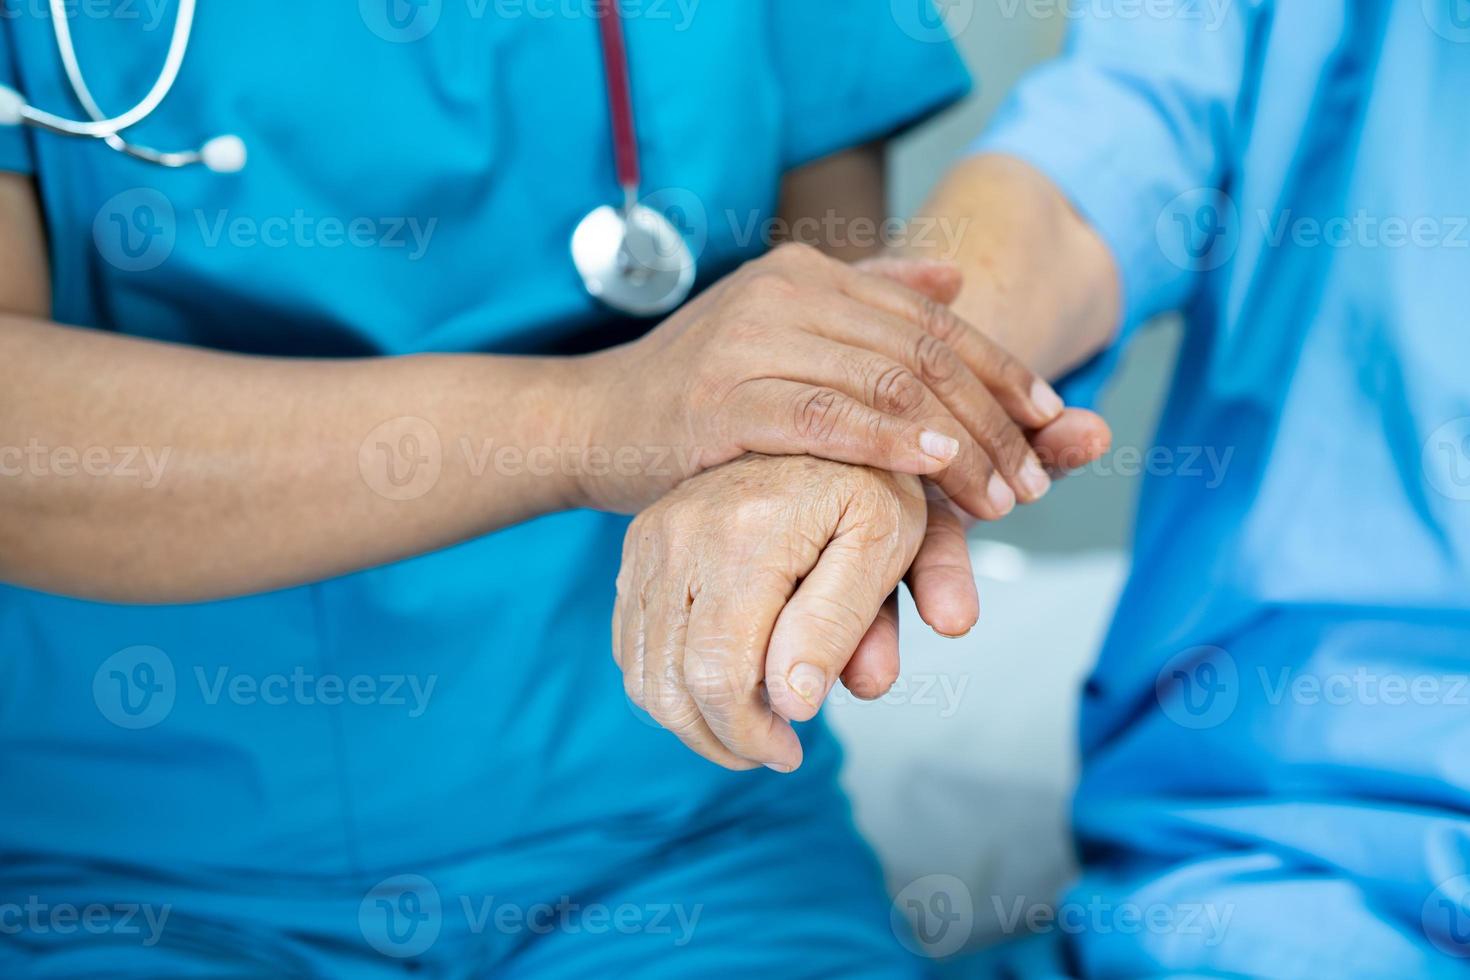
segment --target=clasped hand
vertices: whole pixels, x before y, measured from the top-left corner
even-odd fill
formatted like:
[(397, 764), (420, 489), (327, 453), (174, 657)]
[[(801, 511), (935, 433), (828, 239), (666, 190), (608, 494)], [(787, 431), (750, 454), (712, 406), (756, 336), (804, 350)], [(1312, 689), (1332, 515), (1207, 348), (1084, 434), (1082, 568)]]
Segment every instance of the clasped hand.
[[(1047, 385), (945, 307), (959, 290), (957, 274), (947, 266), (889, 260), (848, 268), (806, 249), (787, 248), (741, 269), (642, 340), (609, 356), (643, 369), (622, 375), (654, 401), (640, 418), (649, 441), (671, 436), (703, 449), (696, 472), (640, 512), (626, 536), (613, 625), (614, 654), (628, 697), (702, 756), (728, 768), (792, 770), (801, 764), (802, 748), (791, 723), (813, 717), (838, 679), (859, 698), (880, 698), (898, 677), (896, 585), (906, 578), (923, 619), (942, 634), (962, 635), (979, 616), (962, 515), (993, 519), (1048, 489), (1045, 459), (1054, 470), (1082, 464), (1104, 452), (1110, 435), (1101, 418), (1063, 407)], [(662, 488), (647, 480), (589, 489), (604, 506), (636, 507)], [(935, 434), (954, 440), (947, 452), (933, 453)], [(640, 396), (628, 388), (617, 401), (635, 405)], [(680, 364), (675, 382), (663, 372)]]

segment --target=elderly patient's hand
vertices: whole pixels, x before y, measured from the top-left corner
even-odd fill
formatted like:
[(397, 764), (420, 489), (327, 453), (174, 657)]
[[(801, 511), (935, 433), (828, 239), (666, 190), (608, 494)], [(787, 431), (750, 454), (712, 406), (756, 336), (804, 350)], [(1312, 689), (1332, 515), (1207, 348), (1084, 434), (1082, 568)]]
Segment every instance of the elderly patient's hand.
[(729, 768), (746, 769), (760, 763), (784, 771), (799, 766), (803, 751), (789, 721), (812, 718), (840, 675), (852, 685), (863, 671), (859, 647), (884, 602), (911, 565), (925, 537), (927, 505), (918, 478), (806, 457), (748, 456), (687, 481), (637, 517), (627, 534), (614, 621), (614, 651), (629, 697), (701, 755)]
[[(626, 537), (613, 626), (614, 652), (629, 697), (698, 753), (728, 768), (747, 769), (761, 763), (784, 771), (798, 766), (803, 752), (789, 721), (812, 718), (838, 677), (857, 697), (877, 698), (887, 691), (899, 673), (897, 611), (892, 590), (905, 575), (922, 619), (941, 633), (962, 634), (976, 622), (978, 603), (962, 521), (945, 499), (926, 501), (918, 479), (814, 458), (748, 456), (687, 481), (636, 518)], [(1032, 436), (1037, 452), (1058, 472), (1086, 464), (1106, 451), (1110, 434), (1102, 420), (1088, 412), (1070, 412)]]

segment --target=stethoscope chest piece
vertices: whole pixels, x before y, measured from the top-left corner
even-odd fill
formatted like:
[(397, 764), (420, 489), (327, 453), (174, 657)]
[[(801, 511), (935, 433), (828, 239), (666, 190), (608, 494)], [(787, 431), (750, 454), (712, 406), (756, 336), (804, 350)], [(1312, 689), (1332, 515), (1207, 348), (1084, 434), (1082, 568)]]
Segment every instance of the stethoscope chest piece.
[(643, 204), (633, 204), (627, 207), (602, 206), (590, 213), (574, 230), (571, 247), (573, 261), (589, 293), (609, 307), (630, 315), (644, 317), (669, 313), (689, 296), (695, 281), (696, 261), (681, 233), (665, 215)]

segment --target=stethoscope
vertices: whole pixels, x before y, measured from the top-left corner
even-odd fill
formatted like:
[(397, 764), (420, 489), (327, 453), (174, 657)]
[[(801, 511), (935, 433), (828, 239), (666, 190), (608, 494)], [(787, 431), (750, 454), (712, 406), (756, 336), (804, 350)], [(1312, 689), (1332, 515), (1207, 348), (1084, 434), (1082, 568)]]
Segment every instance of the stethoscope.
[(235, 135), (216, 136), (194, 151), (165, 152), (128, 142), (119, 134), (149, 117), (166, 98), (176, 81), (192, 32), (196, 0), (181, 0), (163, 67), (151, 88), (135, 107), (109, 118), (94, 101), (79, 65), (68, 22), (65, 0), (49, 0), (53, 31), (68, 82), (76, 98), (91, 119), (85, 122), (66, 119), (33, 106), (16, 90), (0, 85), (0, 125), (27, 125), (62, 135), (103, 140), (113, 150), (150, 163), (171, 168), (200, 164), (217, 173), (239, 172), (247, 162), (245, 142)]
[(622, 204), (600, 206), (585, 217), (574, 231), (571, 246), (573, 261), (589, 294), (613, 309), (634, 316), (653, 316), (670, 312), (687, 298), (695, 281), (696, 260), (682, 234), (664, 214), (640, 202), (641, 164), (632, 101), (629, 61), (618, 0), (607, 0), (599, 21), (611, 116), (617, 181), (623, 192)]
[[(572, 258), (588, 292), (611, 308), (635, 316), (652, 316), (670, 312), (687, 298), (695, 280), (696, 260), (680, 232), (662, 213), (639, 202), (640, 158), (632, 102), (630, 69), (618, 0), (609, 0), (598, 18), (611, 114), (617, 179), (625, 198), (620, 206), (599, 206), (577, 225), (571, 241)], [(144, 98), (127, 111), (108, 118), (92, 96), (78, 62), (63, 0), (49, 0), (55, 39), (69, 84), (91, 121), (70, 120), (31, 106), (17, 90), (0, 85), (0, 125), (27, 125), (62, 135), (103, 140), (113, 150), (149, 163), (172, 168), (200, 164), (217, 173), (241, 171), (246, 161), (246, 144), (236, 135), (217, 136), (193, 151), (164, 152), (125, 141), (121, 133), (148, 118), (166, 98), (175, 83), (189, 43), (197, 0), (180, 0), (163, 68)]]

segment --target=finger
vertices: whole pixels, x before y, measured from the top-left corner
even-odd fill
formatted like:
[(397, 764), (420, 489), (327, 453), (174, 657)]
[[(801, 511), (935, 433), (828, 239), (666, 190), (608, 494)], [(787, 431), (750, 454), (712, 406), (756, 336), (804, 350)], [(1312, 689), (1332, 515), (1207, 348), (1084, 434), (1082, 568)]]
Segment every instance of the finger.
[(995, 395), (1010, 416), (1028, 428), (1040, 428), (1056, 418), (1064, 408), (1062, 400), (1045, 381), (945, 305), (883, 276), (867, 274), (856, 268), (848, 268), (842, 280), (844, 291), (859, 301), (905, 319), (949, 346), (974, 373)]
[(739, 384), (730, 397), (731, 414), (741, 420), (735, 440), (743, 450), (771, 455), (810, 455), (830, 460), (914, 475), (938, 473), (951, 465), (964, 447), (955, 435), (964, 435), (964, 428), (951, 418), (947, 427), (941, 422), (949, 414), (940, 410), (932, 420), (909, 419), (868, 406), (848, 393), (805, 378), (836, 380), (841, 372), (816, 369), (800, 372), (806, 377), (794, 379), (761, 378)]
[(886, 278), (928, 297), (932, 301), (947, 306), (957, 299), (962, 289), (964, 280), (962, 271), (956, 263), (944, 260), (901, 258), (886, 256), (857, 262), (854, 267), (865, 273)]
[(771, 576), (737, 589), (720, 590), (719, 596), (707, 588), (693, 601), (682, 663), (684, 686), (697, 705), (711, 734), (730, 752), (740, 758), (784, 773), (798, 768), (804, 756), (800, 741), (790, 723), (773, 712), (764, 695), (764, 656), (774, 622), (790, 592), (789, 584), (776, 588), (769, 587), (775, 576)]
[(1087, 465), (1106, 454), (1111, 447), (1112, 433), (1106, 421), (1094, 413), (1083, 409), (1067, 409), (1057, 420), (1032, 435), (1032, 444), (1043, 463), (1054, 475), (1062, 475)]
[(644, 707), (653, 719), (695, 752), (715, 764), (734, 770), (746, 770), (759, 764), (733, 752), (711, 731), (702, 711), (684, 684), (684, 629), (658, 633), (657, 646), (651, 646), (644, 669)]
[(622, 672), (625, 695), (638, 707), (643, 708), (643, 666), (644, 655), (642, 605), (641, 596), (634, 583), (635, 572), (640, 568), (638, 538), (642, 532), (639, 524), (635, 522), (629, 528), (624, 540), (622, 561), (616, 581), (616, 593), (613, 623), (615, 661)]
[(979, 618), (979, 600), (963, 522), (946, 500), (930, 501), (925, 538), (906, 577), (921, 619), (942, 636), (956, 637), (969, 633)]
[(736, 771), (744, 771), (757, 768), (759, 763), (743, 758), (727, 748), (710, 729), (698, 707), (688, 693), (681, 690), (668, 689), (661, 691), (650, 712), (659, 725), (673, 734), (688, 748), (702, 757), (724, 768)]
[(876, 700), (888, 692), (898, 677), (899, 667), (899, 621), (897, 592), (892, 592), (884, 602), (877, 617), (870, 626), (841, 674), (841, 680), (851, 694), (865, 700)]
[(804, 721), (813, 717), (868, 630), (896, 582), (883, 582), (873, 568), (873, 557), (853, 533), (835, 535), (777, 618), (766, 660), (766, 686), (773, 710), (792, 721)]
[[(733, 439), (749, 450), (774, 454), (804, 451), (812, 455), (891, 471), (926, 475), (881, 459), (881, 450), (866, 458), (852, 446), (886, 437), (872, 413), (951, 439), (959, 447), (947, 466), (931, 476), (948, 495), (976, 517), (992, 520), (1005, 516), (1015, 506), (1016, 496), (1003, 474), (999, 476), (989, 453), (975, 441), (969, 431), (911, 370), (872, 349), (850, 346), (816, 332), (793, 337), (788, 348), (789, 365), (781, 379), (763, 378), (741, 384), (730, 398), (731, 416), (741, 419), (741, 433)], [(812, 390), (847, 396), (840, 400), (827, 397), (819, 408), (811, 405)], [(1021, 447), (1012, 454), (1032, 452), (1018, 429), (1012, 436)], [(880, 328), (868, 340), (877, 347), (890, 343)], [(847, 433), (833, 440), (821, 433), (838, 426)], [(1010, 424), (992, 400), (989, 404), (1001, 424)]]
[(742, 757), (728, 749), (709, 727), (699, 706), (685, 686), (683, 663), (690, 609), (687, 588), (681, 585), (682, 596), (675, 598), (671, 593), (649, 603), (645, 610), (647, 633), (643, 683), (644, 707), (657, 723), (675, 735), (688, 747), (705, 758), (729, 769), (740, 770), (754, 768), (756, 763)]
[[(974, 475), (981, 478), (978, 487), (988, 490), (989, 473), (997, 471), (1016, 498), (1032, 503), (1049, 491), (1050, 481), (1031, 448), (1024, 431), (995, 395), (944, 342), (903, 319), (845, 298), (827, 308), (810, 328), (820, 336), (882, 355), (907, 369), (904, 378), (929, 391), (952, 417), (960, 421), (975, 442), (984, 449), (992, 467)], [(866, 400), (876, 408), (893, 412), (906, 407), (884, 393), (904, 394), (889, 375), (867, 369), (864, 383), (871, 389)], [(945, 480), (940, 483), (952, 496), (959, 497)], [(993, 517), (998, 515), (979, 513), (968, 507), (976, 516)]]

